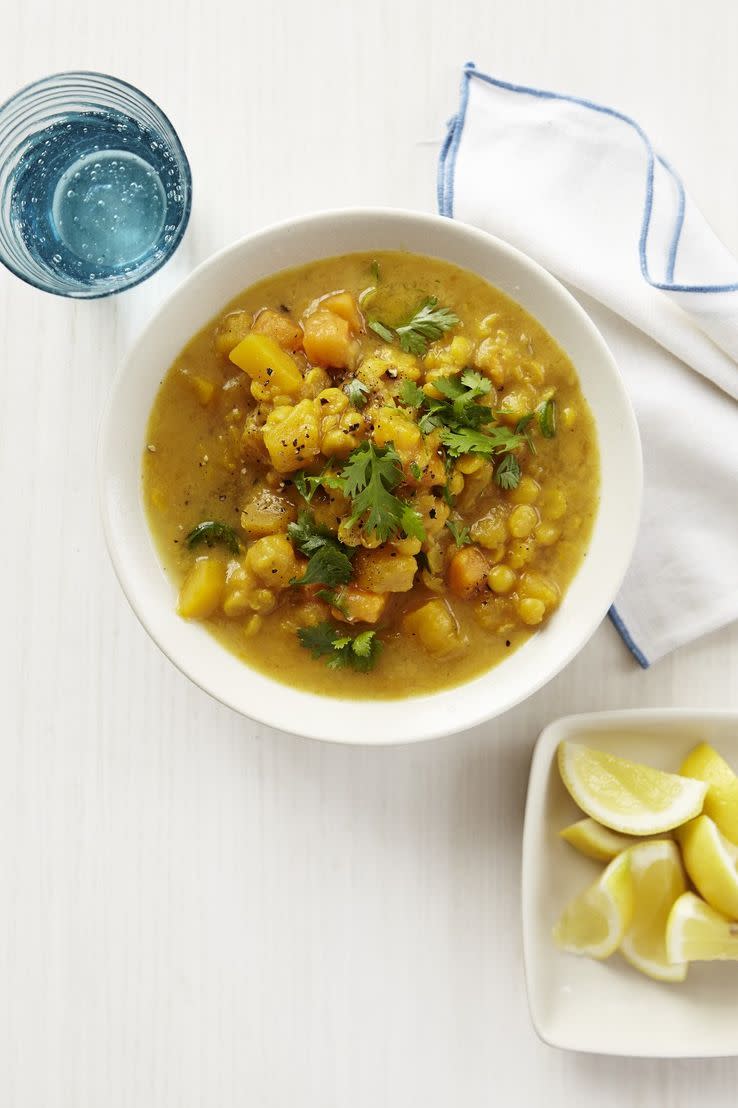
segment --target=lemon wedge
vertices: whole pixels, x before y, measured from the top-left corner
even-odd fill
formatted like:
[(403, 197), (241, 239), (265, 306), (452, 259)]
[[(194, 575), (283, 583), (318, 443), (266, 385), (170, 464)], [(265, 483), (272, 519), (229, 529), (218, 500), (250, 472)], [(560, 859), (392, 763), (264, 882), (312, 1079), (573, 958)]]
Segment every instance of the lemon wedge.
[(677, 837), (681, 845), (684, 863), (688, 874), (700, 894), (708, 904), (731, 918), (738, 919), (738, 848), (722, 835), (714, 821), (706, 815), (702, 815), (677, 830)]
[(668, 920), (666, 942), (668, 958), (675, 962), (723, 960), (738, 960), (738, 924), (713, 908), (692, 893), (688, 892), (680, 896), (673, 906)]
[(606, 862), (611, 860), (624, 850), (633, 845), (636, 841), (633, 836), (624, 835), (605, 827), (591, 818), (585, 818), (570, 825), (560, 831), (560, 836), (582, 854), (598, 861)]
[(680, 770), (680, 774), (706, 782), (708, 786), (704, 804), (704, 813), (713, 819), (721, 832), (734, 843), (738, 843), (738, 778), (726, 761), (708, 744), (703, 742), (694, 748), (686, 758)]
[(666, 940), (667, 924), (673, 905), (686, 890), (687, 886), (678, 848), (672, 840), (654, 840), (631, 847), (628, 852), (634, 904), (632, 921), (621, 942), (620, 949), (626, 960), (637, 969), (651, 978), (666, 982), (681, 982), (686, 978), (687, 963), (671, 964), (667, 956)]
[(707, 785), (694, 779), (664, 772), (577, 744), (562, 741), (558, 749), (558, 765), (563, 782), (574, 800), (587, 815), (613, 830), (632, 835), (657, 835), (681, 825), (701, 812)]
[(633, 913), (633, 896), (628, 851), (614, 859), (604, 871), (598, 880), (569, 904), (554, 930), (554, 939), (561, 948), (571, 953), (599, 959), (607, 958), (617, 949), (630, 923)]

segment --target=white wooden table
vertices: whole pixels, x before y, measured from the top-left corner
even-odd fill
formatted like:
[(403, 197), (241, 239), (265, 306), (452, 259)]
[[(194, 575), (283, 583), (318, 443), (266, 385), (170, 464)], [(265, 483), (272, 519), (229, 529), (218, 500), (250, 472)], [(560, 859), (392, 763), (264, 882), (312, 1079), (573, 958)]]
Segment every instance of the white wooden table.
[[(99, 415), (134, 316), (156, 303), (161, 278), (118, 300), (78, 305), (38, 294), (3, 272), (0, 276), (0, 518), (2, 522), (0, 781), (0, 1103), (8, 1108), (431, 1108), (501, 1106), (692, 1108), (735, 1105), (738, 1062), (668, 1063), (587, 1058), (555, 1052), (538, 1043), (528, 1019), (522, 970), (518, 900), (522, 815), (531, 745), (547, 720), (575, 710), (671, 704), (738, 707), (738, 626), (710, 637), (642, 673), (608, 624), (557, 680), (507, 717), (467, 734), (416, 748), (346, 749), (285, 737), (244, 721), (197, 691), (160, 656), (128, 609), (108, 564), (97, 515), (93, 457)], [(363, 203), (433, 209), (435, 162), (445, 120), (455, 109), (461, 63), (470, 58), (497, 75), (590, 96), (636, 115), (677, 165), (721, 235), (737, 251), (738, 7), (729, 0), (582, 0), (305, 2), (208, 4), (201, 0), (131, 0), (118, 6), (83, 0), (25, 0), (5, 6), (0, 41), (0, 97), (43, 73), (78, 67), (114, 72), (147, 90), (171, 116), (191, 157), (195, 183), (194, 215), (178, 264), (187, 268), (245, 231), (306, 210)]]

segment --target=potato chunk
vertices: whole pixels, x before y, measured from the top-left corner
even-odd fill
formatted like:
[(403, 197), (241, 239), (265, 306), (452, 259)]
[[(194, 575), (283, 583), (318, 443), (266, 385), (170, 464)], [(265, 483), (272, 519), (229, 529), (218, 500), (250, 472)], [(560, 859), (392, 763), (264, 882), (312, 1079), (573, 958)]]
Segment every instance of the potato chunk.
[(372, 551), (361, 551), (355, 558), (355, 578), (358, 586), (370, 592), (380, 593), (407, 592), (412, 588), (417, 567), (416, 559), (409, 555), (403, 555), (393, 550), (385, 548)]
[(287, 525), (296, 518), (296, 511), (293, 505), (289, 500), (274, 493), (266, 487), (261, 487), (253, 495), (245, 506), (241, 514), (241, 526), (250, 538), (256, 538), (275, 533), (286, 531)]
[(278, 407), (270, 413), (263, 431), (263, 440), (268, 452), (273, 466), (279, 473), (289, 473), (300, 469), (309, 464), (320, 452), (319, 424), (314, 401), (306, 399), (293, 406)]
[(452, 592), (459, 597), (469, 599), (486, 586), (490, 565), (488, 560), (476, 546), (467, 546), (458, 551), (454, 556), (450, 564), (448, 572), (448, 585)]
[(185, 579), (180, 590), (178, 602), (178, 612), (182, 617), (192, 619), (204, 619), (210, 616), (218, 606), (224, 591), (226, 572), (224, 564), (220, 559), (206, 556), (196, 559)]
[(303, 336), (302, 329), (285, 314), (271, 309), (264, 309), (257, 316), (252, 327), (252, 333), (265, 335), (273, 339), (282, 349), (292, 352), (301, 349), (303, 342)]
[(278, 395), (296, 396), (301, 390), (303, 383), (303, 377), (293, 358), (280, 347), (274, 339), (267, 335), (256, 334), (252, 332), (241, 341), (229, 354), (230, 360), (246, 373), (254, 381)]
[(335, 313), (324, 308), (319, 308), (304, 320), (304, 351), (312, 364), (336, 368), (354, 368), (358, 351), (358, 344), (346, 319)]
[(289, 540), (285, 535), (273, 534), (259, 539), (249, 548), (246, 558), (247, 568), (265, 585), (272, 589), (280, 589), (286, 587), (292, 579), (300, 574), (301, 565)]
[(417, 637), (429, 653), (438, 656), (447, 654), (458, 648), (462, 643), (455, 618), (447, 602), (437, 597), (404, 617), (402, 623), (403, 631)]
[(217, 329), (214, 340), (216, 352), (228, 355), (248, 333), (251, 327), (252, 318), (249, 312), (239, 310), (227, 314), (221, 321)]

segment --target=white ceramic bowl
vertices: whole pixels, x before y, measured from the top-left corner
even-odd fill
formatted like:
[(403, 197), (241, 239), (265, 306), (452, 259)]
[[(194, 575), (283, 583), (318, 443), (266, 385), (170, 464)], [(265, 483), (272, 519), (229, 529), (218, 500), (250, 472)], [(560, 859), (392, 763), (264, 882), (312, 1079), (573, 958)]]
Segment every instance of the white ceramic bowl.
[[(642, 480), (640, 443), (634, 416), (613, 358), (588, 316), (564, 288), (540, 266), (510, 246), (478, 230), (445, 218), (393, 210), (355, 209), (312, 215), (255, 233), (222, 250), (196, 269), (162, 306), (126, 358), (115, 381), (101, 431), (99, 466), (102, 512), (108, 545), (118, 577), (134, 612), (166, 655), (199, 686), (240, 713), (283, 730), (330, 741), (376, 744), (415, 741), (462, 730), (504, 712), (550, 680), (586, 644), (611, 604), (631, 557), (638, 522)], [(145, 518), (141, 486), (141, 460), (147, 419), (161, 379), (185, 342), (242, 289), (273, 272), (318, 258), (356, 251), (398, 249), (439, 257), (479, 274), (517, 300), (541, 322), (572, 359), (597, 424), (601, 462), (601, 503), (588, 554), (560, 608), (545, 629), (494, 669), (463, 686), (402, 701), (363, 700), (347, 713), (338, 702), (279, 684), (244, 665), (220, 646), (202, 625), (184, 622), (175, 612), (176, 590), (161, 568)]]
[(540, 736), (532, 763), (526, 808), (523, 849), (522, 902), (525, 972), (532, 1020), (538, 1035), (550, 1045), (565, 1049), (605, 1054), (653, 1057), (738, 1056), (738, 963), (697, 963), (691, 966), (684, 984), (657, 983), (636, 971), (617, 954), (603, 963), (559, 951), (552, 940), (552, 929), (568, 901), (593, 882), (603, 866), (579, 854), (558, 836), (559, 830), (583, 816), (566, 791), (557, 772), (556, 751), (561, 740), (577, 742), (675, 773), (689, 750), (700, 741), (711, 742), (733, 766), (738, 766), (738, 714), (680, 709), (651, 709), (573, 716), (553, 722)]

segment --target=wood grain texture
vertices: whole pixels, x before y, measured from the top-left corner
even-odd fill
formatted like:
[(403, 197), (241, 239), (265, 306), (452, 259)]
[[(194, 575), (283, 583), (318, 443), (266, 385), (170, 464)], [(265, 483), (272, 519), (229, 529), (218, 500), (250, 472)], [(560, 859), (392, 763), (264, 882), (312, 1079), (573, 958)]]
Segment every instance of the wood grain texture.
[[(503, 719), (461, 736), (414, 748), (348, 750), (285, 737), (242, 720), (190, 686), (149, 641), (124, 602), (105, 554), (96, 508), (93, 455), (101, 407), (126, 340), (172, 279), (164, 274), (114, 301), (76, 305), (43, 296), (0, 272), (0, 518), (2, 522), (0, 775), (0, 1101), (9, 1108), (446, 1108), (450, 1105), (686, 1108), (735, 1104), (738, 1062), (672, 1063), (615, 1061), (560, 1054), (537, 1042), (527, 1016), (519, 931), (520, 832), (530, 752), (541, 726), (557, 715), (579, 710), (668, 704), (738, 707), (738, 627), (710, 637), (641, 673), (607, 624), (557, 680)], [(469, 58), (498, 75), (589, 96), (635, 114), (677, 165), (717, 230), (738, 251), (738, 209), (735, 204), (738, 120), (738, 7), (726, 0), (599, 0), (460, 1), (422, 0), (262, 5), (183, 0), (101, 5), (88, 0), (26, 0), (6, 7), (0, 46), (0, 98), (43, 73), (79, 66), (117, 73), (145, 89), (172, 117), (192, 160), (195, 185), (193, 222), (176, 264), (184, 271), (240, 233), (301, 211), (367, 202), (433, 210), (437, 143), (455, 106), (460, 67)]]

